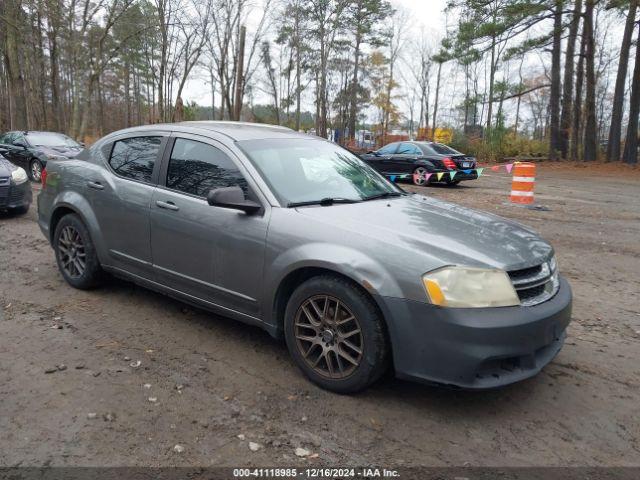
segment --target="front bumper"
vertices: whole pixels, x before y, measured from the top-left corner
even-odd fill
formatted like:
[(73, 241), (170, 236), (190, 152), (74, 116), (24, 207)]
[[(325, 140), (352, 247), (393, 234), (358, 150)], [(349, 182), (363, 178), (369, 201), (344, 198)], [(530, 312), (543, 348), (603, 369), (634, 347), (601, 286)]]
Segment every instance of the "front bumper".
[(11, 184), (4, 186), (0, 186), (0, 209), (13, 209), (27, 207), (32, 203), (32, 193), (30, 181), (26, 181), (19, 185)]
[(553, 298), (536, 306), (524, 307), (474, 308), (443, 308), (424, 303), (396, 298), (376, 297), (386, 319), (392, 344), (394, 365), (398, 377), (418, 381), (439, 383), (470, 389), (484, 389), (502, 386), (534, 376), (555, 357), (563, 345), (571, 315), (572, 293), (568, 282), (561, 277), (559, 290)]

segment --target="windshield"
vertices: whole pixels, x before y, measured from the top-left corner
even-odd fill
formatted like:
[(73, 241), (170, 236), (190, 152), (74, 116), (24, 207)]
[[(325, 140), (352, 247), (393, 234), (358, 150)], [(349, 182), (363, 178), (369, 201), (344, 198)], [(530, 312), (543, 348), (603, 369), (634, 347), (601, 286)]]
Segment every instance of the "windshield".
[(34, 146), (57, 147), (63, 146), (66, 147), (81, 147), (78, 143), (65, 135), (56, 133), (38, 132), (29, 132), (26, 136), (30, 144)]
[(399, 189), (352, 154), (338, 146), (326, 141), (309, 138), (294, 138), (292, 139), (263, 139), (238, 142), (239, 147), (244, 151), (281, 203), (285, 205), (302, 202), (309, 202), (324, 199), (340, 199), (356, 201), (387, 194), (400, 194)]

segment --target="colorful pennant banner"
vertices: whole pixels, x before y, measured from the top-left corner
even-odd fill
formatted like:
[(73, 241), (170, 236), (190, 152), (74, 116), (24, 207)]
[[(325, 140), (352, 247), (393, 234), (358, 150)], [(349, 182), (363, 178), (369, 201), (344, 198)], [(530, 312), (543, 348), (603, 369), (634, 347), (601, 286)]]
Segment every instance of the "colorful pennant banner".
[[(491, 171), (498, 172), (502, 167), (510, 174), (515, 163), (519, 163), (517, 162), (509, 163), (487, 167), (480, 167), (473, 169), (464, 169), (460, 171), (467, 175), (475, 171), (478, 178), (482, 175), (484, 170), (489, 167)], [(441, 181), (445, 174), (449, 173), (449, 179), (453, 180), (455, 176), (460, 172), (456, 170), (452, 170), (447, 172), (425, 173), (423, 178), (428, 182), (431, 176), (436, 175), (437, 181)], [(389, 178), (393, 183), (398, 179), (404, 179), (409, 178), (413, 175), (407, 174), (399, 174), (397, 175), (390, 175)], [(418, 174), (413, 174), (415, 180)]]

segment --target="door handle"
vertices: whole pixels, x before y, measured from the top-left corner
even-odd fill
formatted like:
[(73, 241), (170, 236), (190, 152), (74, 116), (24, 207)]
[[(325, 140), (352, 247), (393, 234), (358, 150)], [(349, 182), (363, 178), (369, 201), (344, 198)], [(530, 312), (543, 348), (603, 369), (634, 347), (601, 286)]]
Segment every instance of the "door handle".
[(101, 183), (96, 181), (97, 182), (88, 181), (87, 183), (88, 187), (98, 190), (103, 190), (104, 188), (104, 187)]
[(179, 207), (172, 202), (170, 201), (165, 202), (163, 201), (158, 201), (160, 200), (156, 201), (156, 205), (157, 207), (165, 209), (174, 211), (178, 211)]

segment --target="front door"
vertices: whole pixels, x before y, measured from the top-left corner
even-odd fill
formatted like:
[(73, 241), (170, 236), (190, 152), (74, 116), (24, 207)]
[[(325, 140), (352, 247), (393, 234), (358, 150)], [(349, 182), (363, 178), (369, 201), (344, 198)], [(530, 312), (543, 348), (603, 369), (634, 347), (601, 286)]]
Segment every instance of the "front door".
[(150, 237), (150, 206), (160, 165), (159, 160), (168, 136), (168, 132), (158, 132), (143, 136), (124, 137), (103, 148), (108, 164), (107, 169), (97, 165), (86, 164), (90, 173), (86, 178), (86, 183), (83, 187), (92, 205), (92, 209), (96, 216), (108, 256), (106, 264), (146, 278), (152, 277)]
[(5, 155), (12, 163), (26, 170), (31, 176), (30, 169), (31, 152), (26, 147), (27, 143), (24, 135), (19, 132), (14, 132), (10, 134), (9, 133), (6, 144), (8, 148)]
[(233, 154), (217, 142), (197, 135), (175, 134), (170, 151), (165, 157), (159, 187), (154, 193), (151, 205), (151, 243), (154, 269), (158, 280), (165, 285), (204, 302), (257, 318), (261, 315), (258, 301), (261, 296), (265, 247), (269, 210), (264, 208), (259, 214), (248, 215), (240, 211), (211, 206), (206, 202), (206, 195), (212, 189), (239, 185), (248, 197), (257, 201), (252, 184), (248, 182), (240, 164), (233, 159)]

